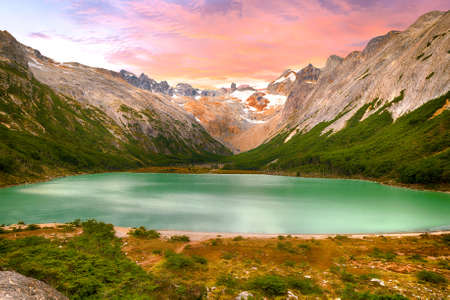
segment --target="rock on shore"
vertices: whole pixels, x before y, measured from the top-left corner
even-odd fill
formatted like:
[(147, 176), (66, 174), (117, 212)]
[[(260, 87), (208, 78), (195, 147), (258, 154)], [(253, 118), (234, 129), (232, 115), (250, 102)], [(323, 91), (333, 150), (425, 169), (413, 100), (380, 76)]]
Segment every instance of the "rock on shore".
[(18, 273), (10, 271), (4, 271), (0, 273), (0, 300), (15, 300), (19, 299), (28, 300), (68, 300), (68, 298), (48, 285), (41, 281), (32, 278), (26, 277)]

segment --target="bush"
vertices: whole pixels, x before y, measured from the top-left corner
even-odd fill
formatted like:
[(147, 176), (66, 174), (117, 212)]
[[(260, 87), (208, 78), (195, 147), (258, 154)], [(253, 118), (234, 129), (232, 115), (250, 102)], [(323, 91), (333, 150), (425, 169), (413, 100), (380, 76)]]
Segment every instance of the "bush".
[(264, 276), (259, 276), (249, 281), (249, 285), (250, 289), (258, 290), (262, 292), (268, 296), (275, 296), (282, 295), (286, 294), (287, 290), (287, 284), (284, 278), (277, 275), (262, 275)]
[(450, 234), (444, 234), (442, 237), (443, 242), (449, 246), (450, 246)]
[(148, 230), (143, 226), (140, 227), (135, 229), (130, 232), (129, 234), (134, 237), (148, 239), (156, 239), (160, 237), (160, 233), (155, 230), (149, 229), (151, 230)]
[(190, 240), (190, 238), (188, 236), (184, 235), (175, 235), (170, 238), (170, 241), (175, 242), (189, 242)]
[(232, 239), (234, 241), (242, 241), (244, 238), (241, 236), (237, 236)]
[(171, 253), (168, 257), (166, 252), (166, 261), (164, 264), (166, 268), (174, 270), (183, 269), (185, 268), (192, 267), (194, 263), (193, 259), (189, 257), (182, 254)]
[(441, 275), (437, 273), (430, 271), (422, 270), (417, 273), (416, 276), (419, 280), (436, 284), (445, 283), (447, 282), (447, 279)]
[(207, 263), (207, 259), (201, 256), (195, 255), (193, 255), (192, 258), (194, 262), (199, 264), (206, 265)]
[(374, 248), (370, 254), (368, 255), (374, 258), (383, 259), (391, 261), (396, 257), (396, 254), (390, 251), (386, 251), (386, 252), (383, 251), (378, 248)]
[(52, 240), (39, 237), (30, 237), (14, 240), (0, 240), (0, 269), (12, 269), (24, 275), (44, 281), (72, 299), (119, 299), (123, 298), (130, 299), (138, 297), (150, 297), (156, 286), (151, 276), (124, 255), (120, 250), (120, 240), (114, 236), (112, 226), (94, 221), (84, 223), (84, 231), (80, 236), (74, 237), (65, 242), (58, 240)]
[(99, 222), (95, 220), (91, 219), (84, 222), (82, 222), (83, 233), (92, 237), (99, 240), (111, 240), (115, 238), (115, 234), (114, 227), (112, 224), (107, 224), (103, 222)]
[(317, 285), (316, 285), (312, 279), (303, 278), (299, 276), (291, 276), (287, 278), (287, 280), (288, 286), (293, 289), (299, 290), (302, 294), (306, 295), (311, 294), (318, 294), (322, 293), (322, 292), (321, 288)]
[(307, 244), (299, 244), (298, 247), (299, 248), (307, 250), (309, 250), (312, 248)]
[(278, 242), (277, 245), (277, 249), (282, 251), (286, 251), (290, 253), (296, 253), (295, 249), (293, 248), (291, 243), (289, 242)]
[(230, 260), (234, 257), (236, 256), (232, 253), (230, 252), (226, 252), (222, 254), (221, 257), (221, 258), (226, 260)]
[(337, 235), (333, 238), (336, 240), (342, 241), (350, 239), (348, 238), (350, 237), (343, 235)]
[(29, 224), (25, 229), (25, 230), (29, 230), (32, 231), (40, 229), (40, 226), (39, 226), (35, 224)]
[(211, 241), (211, 246), (217, 246), (222, 244), (222, 239), (218, 238), (214, 239)]
[(355, 283), (357, 281), (356, 277), (352, 274), (347, 272), (348, 271), (343, 270), (340, 274), (340, 277), (342, 281), (351, 283)]
[(239, 283), (238, 279), (233, 276), (232, 274), (228, 273), (223, 273), (219, 275), (216, 280), (216, 284), (220, 286), (225, 286), (229, 288), (237, 288)]

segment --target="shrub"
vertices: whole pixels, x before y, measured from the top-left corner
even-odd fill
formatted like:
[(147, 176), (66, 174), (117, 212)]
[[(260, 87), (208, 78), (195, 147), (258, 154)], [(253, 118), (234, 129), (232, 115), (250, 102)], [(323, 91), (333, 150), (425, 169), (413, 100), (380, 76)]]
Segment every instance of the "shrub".
[(268, 296), (275, 296), (282, 295), (286, 294), (287, 290), (287, 284), (284, 278), (277, 275), (265, 275), (259, 276), (254, 278), (249, 281), (249, 285), (250, 289), (258, 290), (262, 292)]
[(130, 232), (129, 234), (133, 236), (138, 238), (151, 239), (156, 239), (160, 237), (160, 233), (155, 230), (149, 229), (151, 230), (148, 230), (143, 226), (140, 227), (135, 229)]
[(450, 270), (450, 265), (449, 260), (439, 260), (438, 262), (438, 266), (441, 268), (445, 269)]
[(222, 240), (218, 238), (217, 239), (213, 239), (211, 242), (211, 246), (217, 246), (221, 244), (222, 244)]
[(298, 247), (299, 248), (307, 250), (309, 250), (312, 248), (307, 244), (299, 244)]
[(189, 242), (190, 240), (190, 238), (188, 236), (184, 235), (173, 235), (175, 236), (171, 236), (170, 241), (175, 242)]
[(340, 241), (348, 240), (349, 239), (348, 236), (342, 235), (337, 235), (333, 238)]
[(316, 285), (312, 279), (304, 278), (303, 278), (299, 276), (291, 276), (287, 278), (287, 280), (288, 286), (293, 289), (299, 290), (302, 294), (306, 295), (316, 293), (314, 294), (319, 294), (322, 292), (321, 288), (317, 285)]
[(40, 229), (40, 226), (39, 226), (35, 224), (29, 224), (25, 229), (25, 230), (29, 230), (31, 231)]
[(141, 298), (151, 296), (156, 286), (151, 276), (124, 255), (120, 250), (120, 240), (114, 236), (112, 227), (102, 223), (92, 221), (85, 224), (83, 233), (79, 236), (74, 237), (63, 243), (59, 240), (52, 240), (41, 237), (30, 237), (14, 240), (0, 240), (0, 269), (12, 269), (24, 275), (44, 281), (72, 299), (133, 299), (142, 294)]
[(69, 225), (75, 226), (76, 227), (80, 227), (81, 225), (81, 220), (79, 219), (75, 219), (74, 221), (66, 223)]
[(423, 270), (417, 273), (416, 276), (419, 280), (436, 284), (445, 283), (447, 282), (447, 279), (440, 274), (435, 272)]
[(237, 236), (232, 239), (234, 241), (242, 241), (243, 239), (243, 237), (241, 236)]
[(348, 271), (342, 270), (340, 273), (340, 277), (342, 281), (351, 283), (355, 283), (357, 281), (356, 277), (352, 274), (347, 272)]
[(153, 251), (152, 249), (152, 254), (159, 255), (163, 254), (162, 253), (162, 250), (160, 249), (154, 249)]
[(415, 254), (410, 256), (409, 255), (409, 259), (422, 262), (426, 262), (426, 260), (419, 254)]
[(293, 248), (291, 243), (289, 242), (278, 242), (277, 245), (277, 249), (284, 251), (286, 251), (290, 253), (296, 253), (295, 249)]
[(207, 259), (201, 256), (196, 255), (192, 255), (192, 258), (194, 262), (199, 264), (206, 265), (207, 263)]
[(290, 260), (286, 260), (284, 263), (285, 266), (289, 267), (293, 267), (295, 266), (295, 262)]
[(91, 219), (84, 222), (82, 222), (83, 233), (90, 236), (100, 240), (110, 240), (115, 238), (115, 234), (114, 227), (112, 224), (107, 224), (103, 222), (99, 222), (95, 220)]
[(374, 258), (383, 259), (391, 261), (396, 257), (396, 254), (390, 251), (386, 251), (386, 252), (383, 251), (378, 248), (374, 248), (370, 254), (368, 255)]
[(226, 252), (222, 254), (221, 257), (223, 259), (227, 260), (231, 260), (235, 255), (233, 253), (229, 252)]
[(450, 234), (444, 234), (443, 236), (442, 234), (442, 239), (444, 243), (450, 246)]
[(182, 254), (174, 254), (176, 253), (172, 254), (166, 258), (166, 262), (164, 263), (165, 267), (169, 269), (176, 270), (185, 268), (192, 267), (194, 263), (192, 259), (189, 257)]
[(237, 288), (239, 283), (238, 279), (233, 276), (232, 274), (228, 273), (223, 273), (219, 275), (216, 280), (216, 284), (220, 286), (225, 286), (229, 288)]

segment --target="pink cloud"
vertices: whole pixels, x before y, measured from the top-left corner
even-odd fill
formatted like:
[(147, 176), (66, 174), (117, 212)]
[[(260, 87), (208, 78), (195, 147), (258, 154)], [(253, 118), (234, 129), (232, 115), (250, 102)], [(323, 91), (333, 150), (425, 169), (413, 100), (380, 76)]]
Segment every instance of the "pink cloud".
[(423, 13), (435, 9), (445, 9), (449, 6), (446, 0), (425, 1), (389, 0), (372, 1), (354, 0), (279, 0), (275, 1), (263, 0), (147, 0), (116, 1), (105, 1), (109, 5), (91, 7), (87, 4), (78, 6), (71, 12), (84, 24), (111, 28), (123, 36), (123, 41), (118, 49), (111, 52), (108, 58), (112, 63), (132, 66), (136, 69), (161, 78), (219, 79), (228, 78), (250, 78), (270, 80), (286, 68), (294, 66), (302, 66), (310, 62), (321, 66), (331, 54), (345, 55), (353, 50), (361, 50), (361, 45), (371, 38), (394, 29), (403, 30)]
[(41, 32), (33, 32), (29, 34), (30, 37), (35, 38), (47, 39), (51, 39), (52, 38), (48, 35)]

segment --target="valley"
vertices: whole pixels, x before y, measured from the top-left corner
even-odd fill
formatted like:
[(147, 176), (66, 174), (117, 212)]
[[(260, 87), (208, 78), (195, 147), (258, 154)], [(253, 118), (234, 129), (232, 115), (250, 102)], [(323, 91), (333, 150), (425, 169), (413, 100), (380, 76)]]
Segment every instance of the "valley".
[[(137, 1), (101, 1), (93, 5), (87, 1), (76, 1), (47, 20), (40, 18), (35, 32), (14, 28), (17, 38), (5, 29), (0, 30), (0, 299), (236, 299), (309, 299), (370, 300), (448, 299), (450, 270), (450, 10), (433, 10), (426, 13), (411, 3), (387, 23), (385, 15), (353, 22), (370, 2), (346, 1), (306, 1), (296, 16), (287, 14), (299, 3), (277, 1), (254, 4), (237, 1), (161, 1), (149, 3)], [(59, 62), (56, 58), (70, 56), (74, 51), (82, 60)], [(44, 1), (48, 11), (63, 5), (61, 1)], [(307, 15), (324, 6), (328, 9), (308, 22)], [(284, 64), (286, 53), (296, 56), (297, 64)], [(66, 17), (76, 11), (76, 21), (69, 27)], [(334, 44), (332, 35), (344, 32), (338, 45)], [(33, 40), (37, 50), (21, 42)], [(301, 48), (293, 45), (303, 33)], [(37, 31), (49, 22), (51, 30)], [(16, 14), (25, 16), (28, 10), (17, 10)], [(188, 25), (198, 22), (193, 33)], [(75, 61), (93, 62), (92, 66)], [(88, 51), (98, 44), (95, 53)]]
[(450, 84), (448, 52), (449, 40), (448, 30), (450, 19), (448, 12), (431, 12), (421, 17), (405, 31), (389, 33), (371, 40), (362, 52), (354, 51), (344, 58), (332, 54), (323, 69), (309, 65), (299, 71), (287, 70), (265, 88), (254, 88), (248, 85), (233, 85), (214, 90), (201, 90), (184, 83), (172, 87), (165, 81), (158, 82), (143, 74), (137, 76), (128, 71), (115, 72), (74, 63), (59, 63), (18, 42), (5, 31), (1, 35), (2, 94), (0, 184), (5, 185), (38, 181), (59, 176), (96, 172), (137, 169), (152, 166), (217, 164), (228, 170), (244, 170), (305, 176), (363, 178), (389, 183), (443, 190), (449, 189), (449, 128), (448, 95)]

